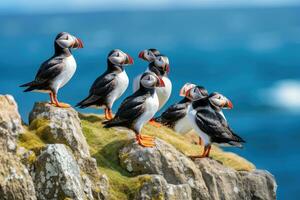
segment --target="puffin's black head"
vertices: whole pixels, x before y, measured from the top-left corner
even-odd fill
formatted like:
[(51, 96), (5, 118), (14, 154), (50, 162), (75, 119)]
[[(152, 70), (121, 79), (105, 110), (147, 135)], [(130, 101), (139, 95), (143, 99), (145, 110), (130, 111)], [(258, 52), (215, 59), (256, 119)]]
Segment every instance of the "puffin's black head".
[(231, 101), (223, 95), (217, 92), (214, 92), (209, 95), (209, 100), (212, 105), (219, 109), (232, 109), (233, 107), (233, 105)]
[(116, 49), (112, 50), (108, 55), (107, 58), (112, 64), (122, 66), (126, 65), (130, 65), (134, 63), (134, 62), (131, 56), (118, 49)]
[(139, 58), (143, 59), (144, 60), (149, 62), (153, 62), (154, 61), (156, 56), (160, 54), (160, 53), (157, 49), (151, 48), (149, 49), (144, 50), (139, 53)]
[(202, 99), (206, 97), (208, 97), (208, 92), (204, 87), (195, 85), (196, 84), (186, 83), (182, 88), (180, 91), (180, 96), (183, 96), (191, 100), (192, 101), (194, 101)]
[(155, 67), (159, 69), (159, 70), (163, 72), (163, 74), (167, 73), (167, 75), (170, 71), (169, 60), (167, 56), (163, 55), (159, 54), (161, 55), (158, 55), (156, 56), (154, 61), (153, 63)]
[(165, 87), (164, 81), (163, 81), (161, 77), (157, 76), (155, 73), (151, 72), (145, 72), (142, 76), (140, 80), (140, 83), (142, 87), (147, 88), (164, 87)]
[(72, 48), (76, 49), (77, 48), (83, 48), (83, 44), (81, 40), (70, 34), (66, 32), (62, 32), (58, 34), (55, 39), (55, 44), (57, 44), (60, 48), (64, 49), (68, 48), (68, 49)]

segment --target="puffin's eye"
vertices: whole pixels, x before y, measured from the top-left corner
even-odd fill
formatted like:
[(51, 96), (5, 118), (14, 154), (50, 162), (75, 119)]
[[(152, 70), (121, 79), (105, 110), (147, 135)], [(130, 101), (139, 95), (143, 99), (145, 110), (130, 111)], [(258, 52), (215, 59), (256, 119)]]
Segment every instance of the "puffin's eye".
[(148, 53), (147, 51), (147, 55), (150, 55), (149, 51)]
[(118, 57), (121, 55), (118, 53), (115, 55)]

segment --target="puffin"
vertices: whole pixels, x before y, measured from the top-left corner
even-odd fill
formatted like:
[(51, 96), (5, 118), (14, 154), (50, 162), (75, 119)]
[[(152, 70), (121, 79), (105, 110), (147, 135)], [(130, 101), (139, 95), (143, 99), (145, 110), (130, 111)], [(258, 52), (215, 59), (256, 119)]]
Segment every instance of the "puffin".
[(70, 49), (83, 48), (83, 44), (81, 40), (70, 34), (66, 32), (60, 32), (56, 37), (54, 41), (54, 55), (46, 61), (42, 63), (36, 75), (34, 80), (28, 83), (22, 85), (19, 87), (27, 87), (23, 92), (29, 92), (31, 91), (36, 92), (49, 93), (50, 97), (50, 104), (58, 107), (67, 108), (71, 106), (68, 104), (58, 102), (57, 96), (59, 89), (63, 87), (71, 79), (74, 74), (76, 70), (77, 65), (75, 60)]
[[(168, 57), (160, 53), (158, 50), (154, 49), (147, 49), (149, 50), (144, 50), (139, 53), (139, 58), (140, 58), (148, 62), (149, 62), (148, 69), (147, 67), (146, 72), (150, 71), (154, 73), (162, 78), (165, 84), (165, 87), (161, 88), (156, 88), (157, 93), (159, 100), (159, 110), (163, 107), (168, 100), (171, 94), (172, 90), (172, 84), (169, 78), (168, 79), (168, 75), (170, 71), (169, 61)], [(133, 90), (137, 91), (139, 87), (139, 82), (141, 75), (139, 75), (134, 79)]]
[(133, 130), (136, 135), (136, 140), (139, 145), (143, 147), (151, 147), (155, 146), (154, 137), (146, 135), (142, 135), (141, 131), (144, 125), (155, 115), (158, 110), (159, 106), (159, 101), (156, 92), (155, 88), (165, 86), (164, 82), (161, 77), (152, 72), (145, 72), (142, 76), (140, 80), (140, 85), (139, 89), (130, 96), (125, 99), (120, 106), (114, 118), (108, 121), (103, 122), (105, 128), (116, 127), (125, 127)]
[(204, 143), (204, 150), (201, 156), (191, 156), (192, 159), (198, 158), (209, 157), (210, 152), (212, 143), (218, 144), (222, 146), (233, 146), (242, 148), (245, 141), (232, 130), (229, 125), (221, 109), (232, 109), (233, 105), (230, 100), (221, 94), (216, 92), (214, 92), (207, 97), (193, 102), (188, 110), (188, 116), (191, 123), (194, 129), (198, 134)]
[(184, 134), (190, 132), (193, 128), (191, 124), (187, 115), (188, 107), (191, 105), (192, 101), (198, 100), (200, 99), (208, 96), (208, 92), (204, 87), (195, 85), (191, 83), (187, 83), (181, 88), (180, 92), (180, 96), (183, 96), (183, 99), (177, 103), (174, 104), (167, 108), (159, 117), (155, 118), (155, 121), (164, 125), (172, 129), (176, 132), (182, 134)]
[(149, 48), (151, 49), (146, 49), (142, 51), (141, 50), (138, 57), (150, 63), (154, 61), (156, 57), (157, 56), (161, 54), (160, 51), (154, 48)]
[(107, 70), (95, 80), (91, 87), (89, 91), (89, 95), (84, 99), (76, 105), (76, 107), (83, 108), (91, 107), (100, 108), (104, 108), (105, 119), (109, 120), (113, 118), (112, 107), (115, 101), (125, 92), (127, 88), (129, 83), (129, 79), (125, 70), (124, 67), (128, 66), (133, 64), (133, 60), (131, 56), (118, 49), (113, 49), (115, 50), (110, 51), (107, 57)]

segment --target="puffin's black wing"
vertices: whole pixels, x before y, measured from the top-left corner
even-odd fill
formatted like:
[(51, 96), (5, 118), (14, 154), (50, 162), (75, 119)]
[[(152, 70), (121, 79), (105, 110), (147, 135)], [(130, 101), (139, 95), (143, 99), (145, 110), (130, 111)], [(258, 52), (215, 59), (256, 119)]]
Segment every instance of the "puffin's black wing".
[(155, 119), (156, 121), (163, 124), (167, 126), (173, 127), (177, 121), (185, 117), (189, 103), (179, 103), (181, 102), (174, 104), (167, 108), (160, 116)]
[(29, 87), (23, 91), (26, 92), (34, 90), (48, 90), (52, 88), (50, 88), (51, 82), (52, 80), (59, 75), (65, 66), (65, 64), (62, 57), (54, 57), (56, 58), (51, 58), (44, 62), (40, 67), (37, 73), (34, 81), (22, 85), (19, 87)]
[(242, 138), (237, 135), (232, 131), (227, 122), (220, 114), (216, 112), (212, 109), (205, 109), (198, 111), (196, 115), (196, 122), (199, 128), (205, 133), (209, 135), (212, 141), (212, 142), (219, 143), (227, 143), (234, 146), (239, 146), (240, 148), (243, 144), (240, 144), (245, 142)]
[(144, 113), (145, 109), (145, 105), (144, 103), (149, 96), (151, 94), (140, 94), (138, 90), (137, 92), (130, 96), (125, 99), (120, 106), (115, 116), (112, 120), (105, 122), (104, 123), (106, 128), (112, 127), (115, 126), (124, 126), (130, 128), (133, 124), (135, 120), (136, 120)]
[(106, 72), (100, 76), (96, 79), (91, 87), (89, 92), (89, 96), (77, 104), (76, 106), (79, 106), (80, 108), (84, 108), (92, 105), (101, 106), (107, 103), (106, 101), (110, 93), (115, 89), (115, 85), (116, 83), (115, 81), (116, 73), (110, 73)]

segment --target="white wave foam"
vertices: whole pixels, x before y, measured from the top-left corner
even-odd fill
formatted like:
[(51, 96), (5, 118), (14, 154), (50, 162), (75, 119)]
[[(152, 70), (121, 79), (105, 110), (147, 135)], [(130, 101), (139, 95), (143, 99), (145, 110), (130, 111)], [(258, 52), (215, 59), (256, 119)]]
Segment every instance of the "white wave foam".
[[(272, 87), (273, 88), (267, 89), (267, 94), (271, 95), (271, 99), (270, 103), (274, 106), (285, 108), (293, 110), (300, 110), (300, 81), (296, 80), (282, 80), (278, 82)], [(264, 98), (266, 98), (266, 93), (263, 94)]]

